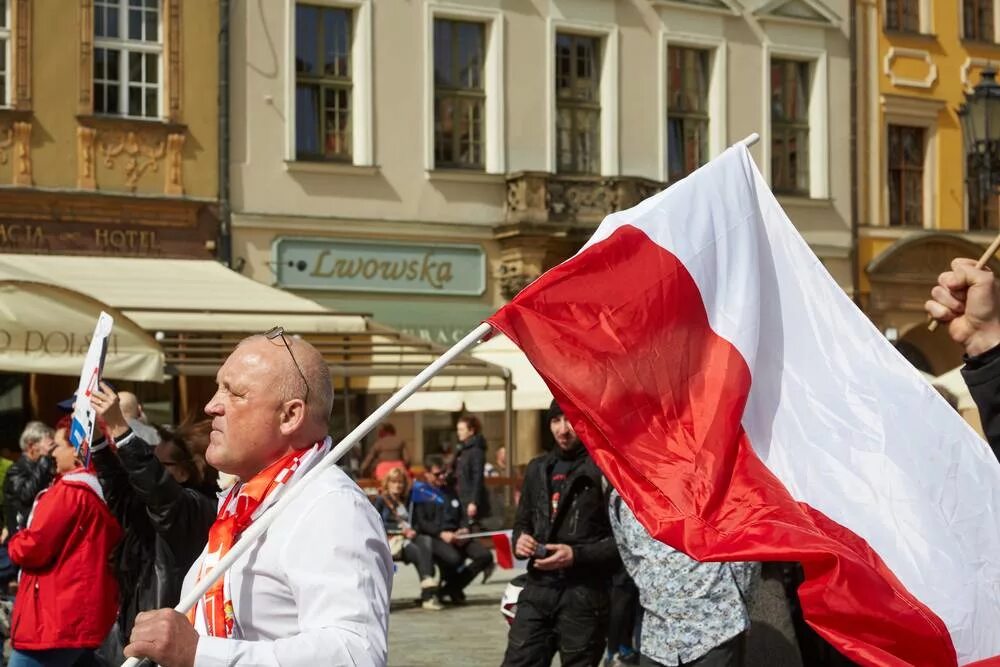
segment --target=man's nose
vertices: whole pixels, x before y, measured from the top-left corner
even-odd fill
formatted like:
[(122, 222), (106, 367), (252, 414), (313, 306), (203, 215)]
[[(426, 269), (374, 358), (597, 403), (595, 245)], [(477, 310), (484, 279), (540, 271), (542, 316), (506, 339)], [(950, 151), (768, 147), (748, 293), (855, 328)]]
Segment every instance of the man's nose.
[(205, 406), (204, 411), (209, 416), (220, 416), (225, 413), (220, 399), (219, 401), (218, 393), (216, 393)]

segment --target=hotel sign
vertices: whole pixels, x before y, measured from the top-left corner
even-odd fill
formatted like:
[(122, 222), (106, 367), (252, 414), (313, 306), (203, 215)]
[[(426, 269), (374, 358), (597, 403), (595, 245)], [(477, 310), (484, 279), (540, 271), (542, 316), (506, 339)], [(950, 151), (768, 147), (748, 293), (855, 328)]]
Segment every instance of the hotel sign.
[(477, 245), (407, 244), (323, 239), (279, 238), (273, 244), (273, 256), (279, 287), (295, 289), (473, 296), (481, 295), (485, 292), (486, 260), (484, 250)]

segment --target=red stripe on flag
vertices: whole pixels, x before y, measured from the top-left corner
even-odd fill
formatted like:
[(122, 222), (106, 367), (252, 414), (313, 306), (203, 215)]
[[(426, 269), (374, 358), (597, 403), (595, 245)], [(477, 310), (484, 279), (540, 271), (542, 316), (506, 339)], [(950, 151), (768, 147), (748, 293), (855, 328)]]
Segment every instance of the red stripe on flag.
[(512, 569), (514, 566), (514, 556), (511, 541), (511, 533), (499, 533), (491, 536), (495, 551), (497, 565), (503, 569)]
[(872, 665), (956, 665), (956, 654), (944, 622), (908, 592), (863, 539), (809, 506), (797, 502), (754, 452), (740, 425), (752, 378), (740, 352), (711, 329), (699, 289), (681, 261), (634, 228), (626, 226), (536, 280), (489, 320), (523, 350), (550, 388), (598, 464), (649, 531), (659, 539), (701, 560), (802, 561), (806, 579), (799, 592), (807, 621), (849, 658)]

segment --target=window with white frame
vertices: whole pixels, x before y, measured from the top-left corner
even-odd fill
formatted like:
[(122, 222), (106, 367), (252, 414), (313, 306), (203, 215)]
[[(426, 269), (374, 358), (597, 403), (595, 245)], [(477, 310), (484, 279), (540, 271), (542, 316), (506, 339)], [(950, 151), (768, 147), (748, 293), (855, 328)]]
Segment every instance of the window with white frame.
[(434, 158), (436, 167), (452, 168), (483, 169), (485, 156), (485, 42), (486, 26), (480, 22), (446, 19), (434, 19)]
[(995, 0), (962, 0), (963, 39), (985, 42), (995, 42)]
[(352, 161), (353, 90), (352, 69), (352, 10), (348, 8), (300, 4), (295, 6), (295, 64), (296, 78), (295, 101), (295, 138), (296, 158), (302, 160)]
[(889, 124), (887, 129), (888, 140), (886, 165), (889, 195), (889, 226), (901, 226), (924, 227), (924, 202), (925, 128), (906, 125)]
[(920, 8), (921, 0), (885, 0), (885, 27), (886, 31), (917, 33), (921, 32), (921, 15)]
[(670, 46), (667, 51), (667, 176), (669, 182), (680, 180), (708, 161), (709, 147), (709, 91), (711, 75), (710, 71), (711, 51), (706, 49)]
[(160, 110), (162, 94), (162, 60), (163, 46), (161, 34), (160, 0), (94, 0), (93, 103), (95, 113), (143, 118), (156, 118), (161, 116)]
[(562, 33), (557, 33), (555, 46), (556, 134), (556, 166), (558, 172), (567, 173), (599, 174), (601, 155), (601, 38), (596, 36)]
[(770, 154), (772, 187), (775, 193), (810, 196), (810, 160), (809, 156), (810, 138), (810, 63), (796, 60), (773, 58), (770, 64), (771, 118), (771, 141)]

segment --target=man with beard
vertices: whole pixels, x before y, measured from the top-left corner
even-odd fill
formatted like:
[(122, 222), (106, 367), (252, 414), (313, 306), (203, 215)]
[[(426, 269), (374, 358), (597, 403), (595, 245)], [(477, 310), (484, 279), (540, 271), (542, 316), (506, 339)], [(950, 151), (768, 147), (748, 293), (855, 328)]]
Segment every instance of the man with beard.
[(609, 612), (609, 580), (620, 564), (607, 513), (601, 473), (583, 446), (559, 405), (553, 400), (548, 413), (549, 423), (556, 445), (550, 453), (534, 458), (528, 466), (514, 525), (515, 556), (529, 559), (527, 581), (520, 594), (503, 664), (507, 667), (548, 666), (557, 649), (563, 667), (578, 667), (598, 664), (604, 650)]

